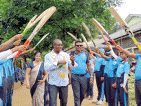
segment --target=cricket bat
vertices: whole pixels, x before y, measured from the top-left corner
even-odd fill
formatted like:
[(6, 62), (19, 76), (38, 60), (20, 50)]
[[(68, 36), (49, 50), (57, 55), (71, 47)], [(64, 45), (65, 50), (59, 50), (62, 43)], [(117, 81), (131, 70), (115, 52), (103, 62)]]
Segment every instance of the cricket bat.
[[(122, 28), (124, 28), (125, 32), (126, 32), (130, 35), (128, 35), (131, 39), (132, 37), (132, 41), (133, 40), (135, 44), (137, 44), (137, 40), (135, 38), (133, 33), (129, 28), (127, 24), (119, 15), (116, 10), (112, 7), (110, 7), (109, 10), (113, 15), (119, 23)], [(138, 46), (138, 47), (141, 52), (141, 46)]]
[(50, 9), (46, 9), (42, 14), (41, 13), (39, 17), (38, 15), (38, 18), (36, 14), (29, 22), (23, 32), (22, 35), (24, 35), (28, 32), (27, 31), (31, 30), (29, 29), (34, 26), (37, 22), (41, 20), (46, 13), (51, 9), (49, 8)]
[(35, 15), (29, 22), (24, 30), (22, 34), (24, 36), (30, 28), (29, 26), (32, 24), (35, 19), (36, 19), (37, 15)]
[(96, 44), (95, 44), (91, 34), (89, 29), (83, 21), (82, 24), (84, 27), (88, 35), (91, 39), (95, 47), (96, 47)]
[(81, 35), (88, 48), (91, 54), (93, 55), (93, 54), (89, 46), (88, 47), (88, 43), (84, 35), (81, 33)]
[[(110, 38), (109, 34), (108, 33), (104, 28), (96, 19), (92, 18), (92, 21), (96, 26), (97, 27), (101, 30), (101, 32), (105, 34), (108, 39), (115, 45), (113, 46), (117, 46), (116, 42)], [(119, 48), (118, 49), (121, 53), (121, 49)]]
[[(52, 15), (56, 10), (56, 6), (55, 8), (54, 6), (50, 8), (49, 11), (46, 12), (46, 13), (42, 18), (32, 33), (29, 37), (24, 44), (26, 46), (28, 46), (31, 42), (32, 40), (42, 27), (46, 22)], [(20, 50), (15, 57), (16, 58), (18, 58), (22, 52)]]
[(73, 38), (74, 38), (75, 41), (79, 40), (72, 34), (68, 32), (67, 33)]
[(104, 36), (101, 30), (96, 23), (96, 21), (94, 21), (94, 23), (98, 30), (102, 36), (105, 42), (109, 49), (110, 51), (111, 49), (111, 48), (108, 42)]
[(34, 47), (35, 48), (46, 38), (49, 34), (48, 32), (47, 34), (43, 36), (40, 40)]
[[(22, 35), (25, 36), (25, 34), (29, 31), (31, 27), (29, 27), (35, 19), (37, 16), (36, 14), (29, 22), (23, 32)], [(21, 41), (21, 40), (20, 38), (17, 42)]]

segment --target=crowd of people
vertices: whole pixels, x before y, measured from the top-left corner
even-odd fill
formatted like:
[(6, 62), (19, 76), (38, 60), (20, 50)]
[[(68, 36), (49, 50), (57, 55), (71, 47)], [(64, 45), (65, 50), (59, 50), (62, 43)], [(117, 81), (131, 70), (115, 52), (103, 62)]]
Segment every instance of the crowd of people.
[[(0, 45), (0, 106), (12, 106), (12, 99), (14, 82), (18, 82), (18, 79), (27, 86), (25, 87), (30, 90), (32, 101), (32, 106), (57, 106), (57, 95), (59, 92), (60, 106), (67, 106), (68, 96), (68, 85), (71, 84), (73, 92), (74, 98), (74, 106), (81, 106), (84, 99), (88, 99), (93, 100), (93, 85), (98, 87), (98, 95), (97, 100), (91, 102), (93, 103), (100, 104), (104, 104), (104, 94), (105, 96), (105, 100), (108, 104), (108, 106), (118, 106), (120, 103), (120, 106), (129, 106), (128, 93), (128, 76), (129, 72), (135, 72), (135, 90), (136, 104), (139, 106), (141, 105), (141, 76), (140, 71), (141, 59), (141, 55), (128, 52), (121, 47), (120, 46), (116, 46), (117, 49), (112, 49), (112, 48), (107, 52), (102, 48), (95, 47), (95, 52), (87, 48), (84, 49), (83, 42), (79, 40), (75, 41), (74, 48), (76, 49), (69, 54), (63, 51), (63, 42), (59, 39), (55, 39), (53, 42), (53, 50), (45, 55), (44, 62), (41, 61), (42, 53), (38, 52), (34, 55), (34, 59), (27, 65), (24, 74), (19, 75), (24, 69), (21, 63), (21, 69), (16, 67), (16, 65), (12, 62), (18, 51), (22, 51), (22, 55), (29, 52), (31, 52), (35, 49), (30, 49), (26, 51), (23, 51), (29, 48), (28, 46), (20, 45), (20, 40), (23, 36), (20, 34), (16, 35), (6, 42)], [(137, 64), (131, 64), (133, 65), (131, 69), (128, 61), (128, 57), (131, 57), (137, 60)], [(96, 84), (94, 85), (94, 75), (96, 80)], [(136, 46), (141, 45), (139, 42)], [(120, 47), (120, 54), (118, 51)]]

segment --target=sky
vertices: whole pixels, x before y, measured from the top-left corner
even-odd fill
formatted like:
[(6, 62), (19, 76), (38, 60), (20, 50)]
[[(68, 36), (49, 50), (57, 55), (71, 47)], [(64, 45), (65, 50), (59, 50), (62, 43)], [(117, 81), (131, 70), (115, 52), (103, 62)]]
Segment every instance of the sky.
[(121, 16), (121, 17), (124, 21), (128, 15), (131, 14), (141, 14), (141, 0), (123, 0), (123, 5), (122, 3), (120, 7), (117, 7), (115, 8), (120, 16)]

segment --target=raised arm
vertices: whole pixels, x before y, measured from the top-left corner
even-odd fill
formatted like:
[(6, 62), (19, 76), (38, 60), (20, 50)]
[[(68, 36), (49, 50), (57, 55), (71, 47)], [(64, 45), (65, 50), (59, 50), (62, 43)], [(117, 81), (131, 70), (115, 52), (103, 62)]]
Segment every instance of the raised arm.
[(128, 51), (127, 51), (120, 46), (119, 45), (115, 47), (118, 48), (119, 47), (123, 53), (130, 57), (135, 58), (136, 58), (136, 54), (132, 53), (131, 53)]
[(98, 51), (99, 51), (99, 53), (101, 56), (103, 58), (107, 60), (108, 60), (108, 56), (104, 55), (104, 54), (100, 49), (96, 47), (95, 49)]
[(35, 48), (33, 48), (22, 52), (21, 55), (23, 55), (29, 52), (31, 52), (35, 50)]
[(0, 46), (0, 52), (1, 52), (10, 46), (12, 42), (15, 42), (13, 41), (18, 40), (22, 38), (24, 36), (20, 34), (19, 34), (17, 35), (16, 35), (9, 40), (4, 43), (3, 42)]
[(93, 51), (92, 52), (93, 54), (100, 57), (102, 56), (100, 54)]

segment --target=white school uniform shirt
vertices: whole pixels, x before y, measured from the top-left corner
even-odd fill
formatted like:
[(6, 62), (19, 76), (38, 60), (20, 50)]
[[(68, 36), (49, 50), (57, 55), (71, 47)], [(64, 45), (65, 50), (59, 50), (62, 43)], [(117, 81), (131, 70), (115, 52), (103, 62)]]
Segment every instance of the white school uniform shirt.
[(8, 56), (12, 54), (12, 52), (9, 48), (9, 50), (1, 52), (0, 53), (0, 61), (4, 59)]
[[(44, 60), (45, 60), (44, 64), (44, 68), (46, 72), (47, 70), (49, 74), (49, 82), (47, 82), (51, 85), (62, 86), (67, 86), (69, 82), (68, 81), (68, 74), (69, 72), (68, 67), (69, 65), (71, 69), (72, 68), (71, 63), (70, 57), (69, 54), (66, 53), (62, 51), (61, 50), (59, 54), (56, 54), (53, 49), (50, 53), (46, 54)], [(56, 68), (58, 67), (56, 63), (53, 58), (54, 57), (56, 56), (56, 60), (58, 61), (63, 60), (63, 57), (64, 55), (67, 63), (66, 64), (66, 69), (65, 78), (63, 79), (57, 74), (56, 70), (57, 70)], [(63, 71), (63, 69), (59, 69), (60, 73), (64, 72)], [(77, 66), (76, 62), (73, 68), (75, 68)]]
[(89, 61), (91, 65), (91, 69), (92, 67), (94, 71), (95, 69), (96, 57), (94, 55), (93, 58), (90, 60)]

